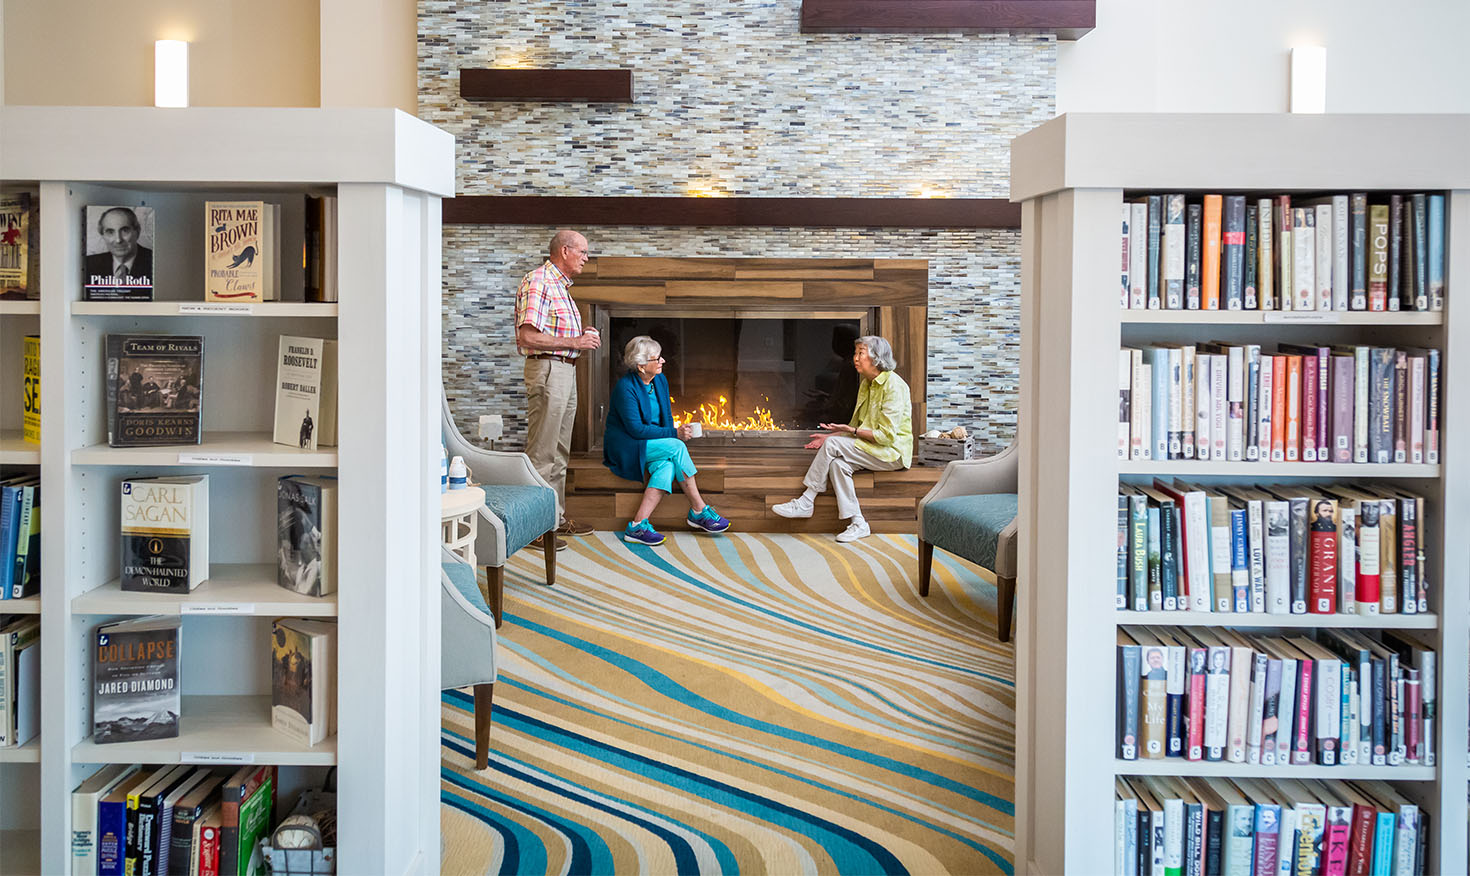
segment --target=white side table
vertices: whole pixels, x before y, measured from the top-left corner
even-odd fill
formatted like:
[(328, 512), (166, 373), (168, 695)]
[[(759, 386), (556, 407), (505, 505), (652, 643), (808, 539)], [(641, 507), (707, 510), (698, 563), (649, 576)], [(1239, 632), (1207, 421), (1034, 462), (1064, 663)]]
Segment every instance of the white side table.
[(477, 565), (474, 545), (477, 534), (479, 511), (485, 504), (485, 494), (482, 488), (472, 486), (459, 489), (452, 489), (441, 493), (441, 510), (442, 540), (445, 547), (463, 559), (474, 569)]

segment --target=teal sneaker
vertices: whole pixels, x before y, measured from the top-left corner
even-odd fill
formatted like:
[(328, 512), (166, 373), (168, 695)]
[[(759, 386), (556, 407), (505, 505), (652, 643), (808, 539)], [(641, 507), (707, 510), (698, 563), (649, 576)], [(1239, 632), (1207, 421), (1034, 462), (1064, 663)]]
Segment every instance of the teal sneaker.
[(720, 533), (726, 531), (730, 525), (730, 521), (717, 513), (711, 505), (706, 504), (702, 511), (696, 513), (691, 510), (688, 515), (687, 522), (690, 527), (711, 533)]
[(665, 536), (659, 533), (646, 521), (635, 523), (629, 522), (621, 537), (624, 541), (649, 546), (657, 546), (665, 543)]

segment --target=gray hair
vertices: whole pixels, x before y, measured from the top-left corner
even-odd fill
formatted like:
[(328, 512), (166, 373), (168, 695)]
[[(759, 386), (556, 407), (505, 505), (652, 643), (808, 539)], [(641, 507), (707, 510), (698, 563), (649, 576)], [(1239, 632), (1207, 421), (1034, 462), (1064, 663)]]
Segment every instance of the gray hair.
[(623, 361), (628, 370), (635, 370), (640, 366), (656, 359), (661, 355), (661, 345), (655, 340), (648, 336), (636, 336), (627, 343), (624, 350)]
[(880, 371), (892, 371), (896, 369), (896, 362), (892, 348), (889, 342), (880, 336), (861, 336), (855, 342), (855, 346), (860, 345), (866, 348), (874, 363)]
[(133, 229), (141, 231), (141, 227), (135, 211), (128, 207), (121, 206), (109, 208), (101, 213), (97, 221), (98, 235), (102, 234), (103, 222), (107, 216), (115, 212), (121, 213), (125, 215), (129, 224)]

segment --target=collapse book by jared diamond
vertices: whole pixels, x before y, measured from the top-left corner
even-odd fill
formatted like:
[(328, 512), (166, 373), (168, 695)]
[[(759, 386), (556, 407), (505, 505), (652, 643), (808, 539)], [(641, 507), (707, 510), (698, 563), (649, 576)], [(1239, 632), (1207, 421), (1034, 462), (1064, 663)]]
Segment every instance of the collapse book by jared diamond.
[(148, 616), (98, 626), (95, 635), (92, 706), (94, 742), (101, 744), (177, 737), (179, 733), (181, 624), (178, 617)]

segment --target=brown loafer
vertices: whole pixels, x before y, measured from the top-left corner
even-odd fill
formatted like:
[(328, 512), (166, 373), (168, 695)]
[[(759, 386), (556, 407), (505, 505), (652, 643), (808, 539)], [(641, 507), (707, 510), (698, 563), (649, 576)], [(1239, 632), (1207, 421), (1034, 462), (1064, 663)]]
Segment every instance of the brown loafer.
[(595, 531), (591, 526), (576, 522), (570, 518), (563, 518), (560, 524), (555, 531), (558, 535), (569, 536), (578, 536), (590, 534)]
[[(547, 535), (539, 536), (530, 543), (530, 547), (543, 550), (545, 544), (544, 540)], [(564, 550), (567, 546), (567, 542), (560, 538), (555, 538), (555, 550), (559, 551)]]

